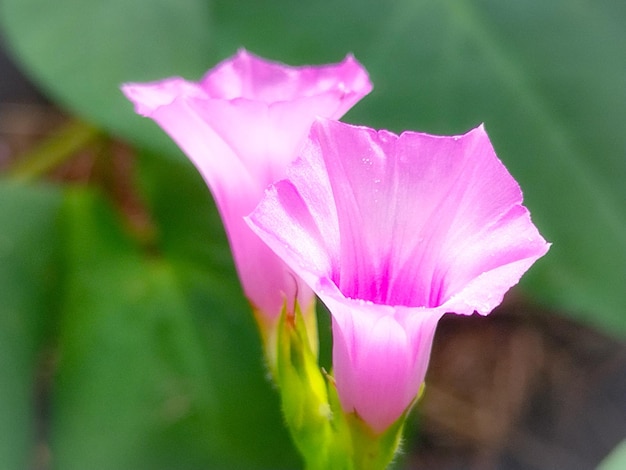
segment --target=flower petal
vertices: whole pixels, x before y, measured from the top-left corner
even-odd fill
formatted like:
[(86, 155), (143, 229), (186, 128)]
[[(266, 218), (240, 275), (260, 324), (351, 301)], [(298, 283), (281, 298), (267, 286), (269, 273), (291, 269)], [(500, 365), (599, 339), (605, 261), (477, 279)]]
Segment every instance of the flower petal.
[(549, 247), (532, 223), (518, 185), (498, 159), (482, 126), (462, 136), (441, 137), (411, 132), (396, 134), (320, 119), (314, 123), (299, 159), (288, 169), (288, 180), (276, 184), (247, 220), (255, 232), (321, 297), (333, 316), (333, 364), (338, 393), (344, 412), (355, 412), (379, 433), (399, 418), (416, 395), (425, 374), (437, 321), (446, 312), (487, 314), (502, 301), (503, 295)]
[(305, 140), (311, 124), (317, 115), (337, 119), (372, 88), (364, 69), (350, 55), (340, 64), (311, 67), (291, 67), (261, 59), (241, 49), (237, 55), (219, 64), (198, 83), (188, 82), (180, 78), (145, 84), (126, 84), (121, 89), (135, 105), (136, 111), (155, 120), (175, 141), (199, 170), (213, 193), (227, 232), (237, 268), (247, 297), (261, 313), (271, 319), (277, 319), (285, 300), (292, 306), (297, 292), (303, 309), (310, 303), (313, 294), (305, 285), (298, 287), (297, 278), (271, 250), (251, 232), (243, 219), (258, 203), (268, 185), (286, 175), (286, 167), (296, 156), (297, 151)]
[[(522, 195), (518, 185), (495, 155), (484, 129), (480, 127), (463, 136), (441, 137), (405, 131), (400, 137), (388, 132), (350, 126), (321, 119), (312, 129), (311, 138), (317, 143), (316, 154), (323, 155), (337, 211), (341, 259), (334, 280), (346, 297), (366, 299), (379, 303), (410, 306), (437, 307), (456, 294), (475, 277), (505, 262), (530, 257), (536, 259), (547, 252), (548, 246), (535, 229), (522, 206)], [(509, 287), (492, 296), (500, 298)]]
[(355, 412), (377, 432), (382, 432), (401, 416), (414, 399), (425, 376), (437, 322), (444, 312), (428, 311), (421, 315), (404, 316), (391, 307), (322, 295), (322, 299), (333, 314), (333, 369), (342, 407), (346, 413)]
[(241, 48), (235, 56), (219, 64), (201, 80), (200, 86), (211, 97), (229, 100), (239, 98), (263, 102), (269, 104), (280, 102), (287, 102), (304, 97), (318, 96), (327, 92), (341, 91), (342, 95), (342, 105), (337, 109), (338, 116), (332, 116), (337, 118), (344, 114), (363, 96), (371, 91), (372, 85), (366, 72), (350, 53), (341, 63), (329, 65), (295, 67), (265, 60)]

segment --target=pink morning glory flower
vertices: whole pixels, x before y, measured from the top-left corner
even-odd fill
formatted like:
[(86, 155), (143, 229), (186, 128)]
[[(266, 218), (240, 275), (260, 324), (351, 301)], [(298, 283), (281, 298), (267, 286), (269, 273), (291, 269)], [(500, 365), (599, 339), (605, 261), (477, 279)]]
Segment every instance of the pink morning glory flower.
[(316, 116), (338, 119), (371, 90), (371, 84), (364, 68), (350, 55), (337, 65), (292, 67), (264, 60), (241, 49), (235, 56), (224, 61), (211, 70), (198, 82), (190, 82), (178, 77), (152, 83), (123, 85), (122, 89), (128, 99), (134, 103), (136, 112), (153, 119), (167, 132), (196, 166), (210, 188), (222, 217), (245, 294), (260, 317), (271, 321), (277, 318), (285, 302), (291, 308), (297, 295), (300, 305), (310, 305), (314, 296), (305, 285), (298, 285), (297, 279), (279, 258), (248, 228), (243, 219), (259, 202), (269, 184), (285, 176), (286, 166), (294, 159), (299, 148), (303, 143)]
[(331, 312), (333, 329), (333, 371), (342, 408), (347, 413), (355, 413), (379, 434), (400, 418), (413, 401), (424, 379), (436, 325), (444, 312), (488, 314), (534, 262), (550, 248), (538, 232), (523, 204), (520, 187), (500, 162), (482, 126), (461, 136), (443, 137), (407, 131), (400, 135), (321, 119), (313, 125), (309, 139), (285, 179), (272, 186), (261, 203), (246, 220), (258, 235), (315, 291)]

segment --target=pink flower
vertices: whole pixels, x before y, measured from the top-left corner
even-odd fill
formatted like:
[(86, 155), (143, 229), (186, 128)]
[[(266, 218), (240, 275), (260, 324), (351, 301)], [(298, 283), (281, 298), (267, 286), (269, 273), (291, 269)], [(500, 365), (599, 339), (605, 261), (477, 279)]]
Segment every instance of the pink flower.
[(407, 410), (424, 380), (436, 325), (444, 312), (487, 314), (501, 302), (505, 293), (537, 259), (546, 253), (549, 246), (538, 232), (522, 202), (522, 193), (517, 183), (499, 161), (482, 126), (462, 136), (442, 137), (410, 132), (399, 135), (320, 119), (312, 128), (310, 137), (285, 179), (268, 190), (264, 200), (247, 219), (252, 229), (312, 288), (331, 311), (333, 323), (333, 367), (340, 402), (345, 412), (358, 414), (375, 432), (383, 432)]
[(316, 116), (338, 119), (371, 89), (371, 84), (363, 67), (350, 54), (339, 65), (292, 67), (263, 60), (241, 49), (235, 56), (219, 64), (197, 83), (175, 78), (147, 84), (127, 84), (122, 87), (123, 92), (135, 105), (136, 112), (153, 119), (171, 136), (199, 170), (213, 193), (228, 235), (238, 273), (246, 295), (256, 311), (269, 320), (277, 318), (285, 301), (291, 308), (298, 292), (300, 304), (306, 306), (312, 302), (314, 296), (305, 285), (297, 286), (295, 277), (279, 258), (248, 228), (243, 219), (259, 202), (269, 184), (285, 176), (285, 170), (304, 141)]

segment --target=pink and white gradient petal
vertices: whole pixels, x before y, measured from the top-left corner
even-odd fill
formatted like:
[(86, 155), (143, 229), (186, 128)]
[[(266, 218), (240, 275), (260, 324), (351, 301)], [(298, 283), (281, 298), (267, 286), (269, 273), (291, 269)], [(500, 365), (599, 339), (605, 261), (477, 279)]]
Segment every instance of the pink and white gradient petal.
[(265, 188), (273, 182), (286, 176), (286, 166), (294, 160), (316, 117), (338, 119), (372, 89), (371, 83), (364, 68), (350, 55), (339, 64), (293, 67), (262, 59), (242, 49), (235, 56), (220, 63), (197, 83), (175, 78), (144, 84), (124, 84), (122, 90), (135, 107), (137, 113), (151, 118), (174, 140), (202, 174), (214, 197), (224, 223), (244, 292), (258, 313), (272, 323), (276, 321), (285, 302), (292, 307), (297, 297), (302, 309), (306, 311), (313, 300), (312, 291), (262, 242), (250, 230), (243, 220), (262, 198)]

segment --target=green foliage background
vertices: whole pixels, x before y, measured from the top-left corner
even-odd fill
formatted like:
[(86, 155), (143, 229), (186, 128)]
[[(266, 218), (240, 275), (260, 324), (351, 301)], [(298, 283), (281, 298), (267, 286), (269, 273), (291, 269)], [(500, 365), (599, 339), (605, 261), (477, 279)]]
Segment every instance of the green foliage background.
[(92, 187), (51, 186), (42, 182), (20, 183), (8, 175), (0, 183), (0, 466), (7, 469), (27, 469), (36, 432), (33, 387), (44, 356), (53, 361), (52, 414), (49, 418), (54, 469), (293, 468), (299, 464), (280, 421), (276, 395), (266, 381), (253, 322), (238, 286), (222, 228), (205, 186), (188, 162), (154, 124), (137, 116), (118, 90), (121, 82), (154, 80), (174, 75), (195, 79), (242, 46), (259, 55), (292, 64), (337, 62), (351, 51), (368, 70), (376, 89), (347, 115), (346, 121), (399, 131), (409, 129), (456, 135), (484, 122), (499, 155), (522, 186), (535, 223), (554, 247), (528, 274), (521, 285), (528, 294), (598, 328), (622, 337), (626, 332), (626, 34), (626, 2), (603, 0), (528, 0), (520, 3), (495, 0), (322, 0), (317, 2), (216, 0), (3, 0), (0, 4), (0, 26), (15, 58), (38, 85), (61, 106), (102, 130), (126, 139), (140, 152), (136, 184), (152, 215), (157, 232), (149, 246), (129, 232), (105, 195)]

